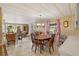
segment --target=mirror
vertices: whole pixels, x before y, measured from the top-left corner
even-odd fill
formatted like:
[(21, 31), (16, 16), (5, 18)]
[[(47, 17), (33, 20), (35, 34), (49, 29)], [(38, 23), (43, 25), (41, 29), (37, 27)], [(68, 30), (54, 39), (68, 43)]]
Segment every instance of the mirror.
[(65, 26), (63, 27), (69, 27), (69, 22), (68, 21), (64, 21), (63, 25)]

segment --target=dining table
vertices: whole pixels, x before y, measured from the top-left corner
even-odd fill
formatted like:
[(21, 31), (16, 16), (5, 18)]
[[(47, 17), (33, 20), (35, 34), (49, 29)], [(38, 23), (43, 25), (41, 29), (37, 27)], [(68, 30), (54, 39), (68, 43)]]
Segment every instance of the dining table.
[(41, 34), (42, 35), (37, 35), (36, 34), (35, 39), (43, 41), (44, 40), (49, 40), (51, 37), (49, 35)]

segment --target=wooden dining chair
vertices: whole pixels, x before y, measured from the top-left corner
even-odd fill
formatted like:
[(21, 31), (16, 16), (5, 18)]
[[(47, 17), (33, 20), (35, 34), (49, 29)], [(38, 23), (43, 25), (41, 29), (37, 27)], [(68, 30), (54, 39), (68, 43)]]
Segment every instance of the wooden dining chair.
[(55, 36), (55, 34), (52, 34), (51, 37), (48, 42), (49, 53), (51, 54), (51, 48), (52, 48), (54, 52), (54, 45), (53, 47)]
[(43, 49), (45, 44), (44, 43), (43, 41), (36, 39), (35, 40), (35, 54), (38, 47), (39, 49), (40, 47), (40, 53), (42, 53), (42, 49)]
[(8, 46), (10, 44), (15, 44), (16, 38), (16, 37), (15, 33), (9, 33), (7, 34), (6, 35), (7, 42)]
[(33, 33), (31, 33), (31, 37), (32, 43), (32, 50), (35, 44), (35, 38)]
[(32, 50), (35, 45), (35, 54), (37, 50), (37, 48), (40, 48), (40, 52), (41, 54), (41, 49), (43, 49), (44, 43), (44, 42), (40, 40), (35, 38), (37, 36), (39, 36), (33, 33), (31, 33), (31, 37), (32, 43)]

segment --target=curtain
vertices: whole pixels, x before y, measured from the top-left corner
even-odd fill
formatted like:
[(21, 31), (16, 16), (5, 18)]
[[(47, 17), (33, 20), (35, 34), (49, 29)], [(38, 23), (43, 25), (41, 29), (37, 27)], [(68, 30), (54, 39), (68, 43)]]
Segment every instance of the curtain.
[(49, 33), (50, 24), (50, 20), (47, 20), (45, 23), (45, 33), (46, 35), (48, 31)]
[(55, 38), (57, 46), (60, 46), (60, 35), (61, 31), (60, 24), (60, 19), (57, 19), (56, 22), (56, 30), (55, 35), (56, 33)]

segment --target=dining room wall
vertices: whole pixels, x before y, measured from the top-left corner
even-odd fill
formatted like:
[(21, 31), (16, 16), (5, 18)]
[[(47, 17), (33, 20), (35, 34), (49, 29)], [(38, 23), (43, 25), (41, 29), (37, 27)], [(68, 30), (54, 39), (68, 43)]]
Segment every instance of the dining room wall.
[[(75, 29), (75, 18), (76, 20), (75, 15), (67, 15), (69, 16), (60, 17), (60, 22), (61, 30), (61, 34), (68, 35), (74, 35), (74, 33), (77, 34), (78, 33), (78, 29)], [(24, 23), (22, 24), (26, 23), (24, 24), (29, 24), (29, 31), (31, 34), (31, 23), (35, 22), (35, 18), (23, 17), (25, 16), (18, 15), (14, 13), (10, 12), (12, 13), (3, 11), (4, 13), (3, 14), (3, 18), (5, 21), (6, 22), (19, 23)], [(68, 21), (69, 25), (68, 27), (64, 27), (63, 23), (65, 22), (63, 21)], [(55, 22), (57, 20), (53, 20), (52, 18), (52, 22)]]
[[(73, 15), (74, 16), (71, 15), (69, 16), (62, 17), (60, 22), (61, 26), (61, 34), (69, 36), (67, 35), (73, 35), (74, 34), (75, 22), (75, 16)], [(68, 21), (68, 27), (65, 27), (64, 25), (64, 21)]]
[(19, 15), (18, 15), (14, 13), (8, 12), (8, 13), (3, 10), (3, 22), (4, 26), (1, 28), (3, 29), (2, 32), (5, 32), (5, 23), (9, 23), (16, 24), (30, 24), (27, 22), (30, 22), (26, 20), (28, 19), (26, 16), (27, 19), (24, 18), (26, 17)]
[[(79, 23), (79, 4), (76, 5), (74, 9), (75, 11), (74, 12), (71, 12), (71, 15), (68, 15), (69, 16), (61, 17), (61, 33), (65, 35), (75, 35), (75, 36), (79, 36), (79, 25), (77, 23)], [(69, 26), (68, 27), (64, 27), (64, 24), (63, 25), (64, 21), (68, 21), (69, 24), (68, 24)], [(77, 23), (76, 22), (77, 22)]]
[(74, 34), (75, 36), (79, 36), (79, 28), (75, 28), (74, 30)]
[[(79, 36), (79, 4), (76, 4), (76, 5), (73, 10), (74, 10), (74, 12), (73, 11), (70, 11), (71, 12), (71, 15), (68, 16), (65, 16), (65, 17), (61, 17), (61, 33), (65, 35), (75, 35), (75, 36)], [(69, 27), (64, 27), (63, 24), (64, 21), (68, 21), (69, 22)], [(76, 23), (76, 22), (78, 22)], [(78, 23), (78, 24), (77, 24)]]
[(79, 4), (77, 4), (76, 8), (77, 6), (76, 11), (76, 20), (75, 18), (76, 23), (75, 24), (74, 35), (79, 36)]
[[(75, 30), (75, 19), (76, 20), (74, 15), (69, 15), (67, 16), (59, 17), (60, 21), (61, 34), (62, 35), (68, 35), (66, 36), (70, 35), (74, 35), (74, 29), (76, 32), (77, 30)], [(68, 27), (64, 27), (64, 21), (68, 21)], [(55, 18), (50, 21), (52, 22), (56, 22), (57, 18)]]
[(22, 24), (26, 23), (24, 17), (19, 15), (10, 13), (11, 12), (7, 13), (4, 12), (3, 14), (3, 18), (6, 23), (15, 23)]
[[(3, 14), (3, 19), (5, 23), (10, 23), (23, 24), (28, 24), (29, 26), (29, 35), (31, 32), (31, 23), (35, 22), (36, 18), (25, 16), (15, 12), (9, 11), (5, 11), (4, 9), (2, 10)], [(4, 30), (3, 31), (4, 33)]]

